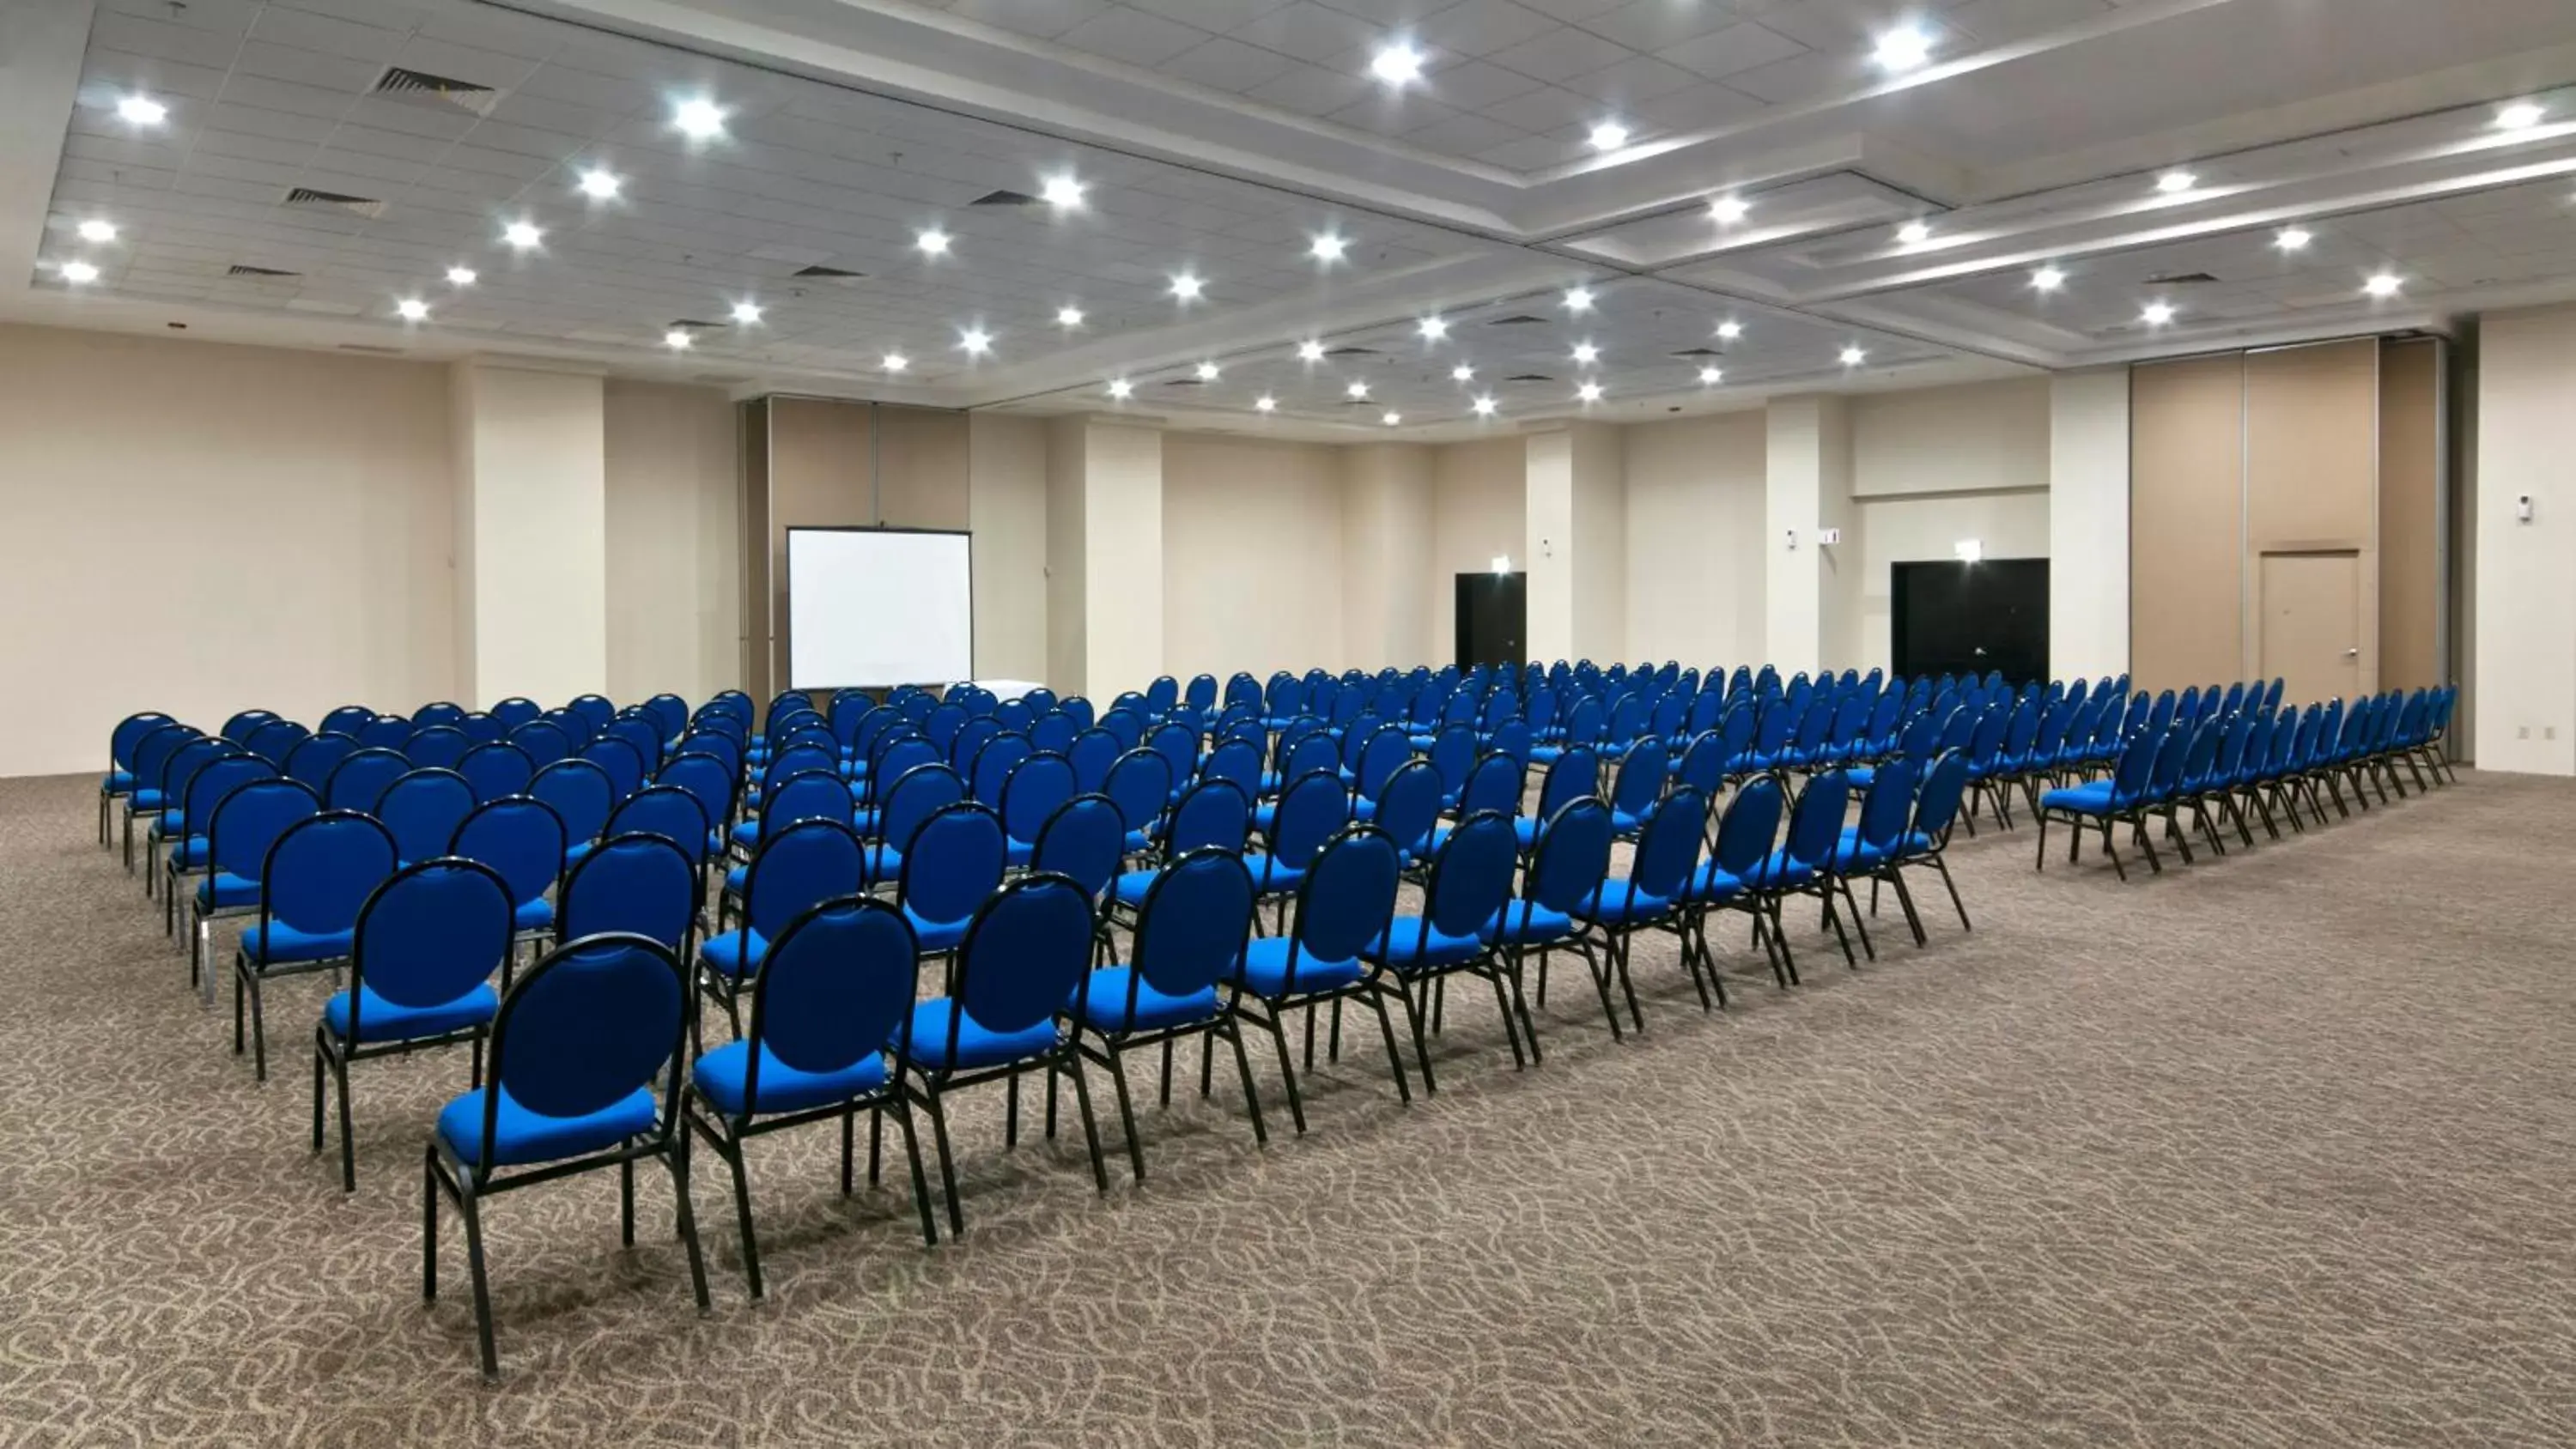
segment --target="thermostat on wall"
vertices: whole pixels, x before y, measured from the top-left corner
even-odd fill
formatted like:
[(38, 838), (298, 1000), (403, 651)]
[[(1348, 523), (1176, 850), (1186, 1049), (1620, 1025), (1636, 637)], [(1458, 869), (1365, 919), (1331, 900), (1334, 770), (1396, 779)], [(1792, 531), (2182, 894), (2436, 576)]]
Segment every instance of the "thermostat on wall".
[(1822, 528), (1817, 531), (1816, 538), (1818, 543), (1822, 545), (1834, 545), (1840, 542), (1840, 528)]

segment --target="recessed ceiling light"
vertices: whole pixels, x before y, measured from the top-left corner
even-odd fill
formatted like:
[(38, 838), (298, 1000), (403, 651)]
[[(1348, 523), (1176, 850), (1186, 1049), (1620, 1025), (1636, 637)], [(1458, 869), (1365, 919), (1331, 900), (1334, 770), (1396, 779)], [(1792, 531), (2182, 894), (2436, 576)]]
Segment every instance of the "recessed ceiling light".
[(734, 304), (731, 310), (732, 319), (739, 324), (751, 324), (759, 322), (763, 314), (762, 307), (751, 301), (742, 301)]
[(1446, 336), (1447, 328), (1444, 320), (1435, 316), (1422, 319), (1418, 325), (1419, 336), (1427, 340), (1439, 340)]
[(1858, 366), (1866, 359), (1866, 351), (1858, 345), (1848, 345), (1839, 354), (1839, 361), (1846, 366)]
[(1594, 303), (1594, 295), (1588, 288), (1576, 287), (1567, 291), (1564, 295), (1563, 302), (1566, 309), (1572, 312), (1579, 313), (1589, 310)]
[(1595, 382), (1585, 382), (1578, 387), (1578, 399), (1585, 402), (1592, 402), (1600, 399), (1603, 392), (1601, 385)]
[(510, 246), (523, 250), (538, 246), (542, 239), (542, 230), (530, 222), (519, 221), (510, 223), (504, 228), (503, 239)]
[(1932, 44), (1930, 36), (1917, 26), (1909, 24), (1900, 26), (1880, 34), (1874, 56), (1877, 65), (1889, 70), (1904, 70), (1922, 66), (1928, 59)]
[(2386, 298), (2395, 296), (2401, 290), (2402, 281), (2396, 274), (2382, 271), (2367, 278), (2364, 284), (2365, 293), (2374, 298)]
[(1453, 367), (1451, 375), (1454, 380), (1463, 382), (1473, 378), (1475, 370), (1471, 365), (1461, 364)]
[(1714, 366), (1702, 366), (1698, 372), (1698, 380), (1705, 385), (1712, 385), (1722, 381), (1722, 370)]
[(2063, 271), (2054, 266), (2044, 266), (2033, 272), (2031, 280), (2032, 286), (2039, 291), (2053, 291), (2062, 285), (2065, 279)]
[(1353, 399), (1363, 399), (1367, 397), (1369, 390), (1368, 384), (1364, 381), (1353, 381), (1346, 386), (1346, 395)]
[(1132, 393), (1132, 384), (1125, 378), (1111, 379), (1107, 386), (1108, 395), (1114, 399), (1126, 400)]
[(944, 255), (949, 251), (950, 239), (946, 233), (936, 228), (921, 231), (916, 240), (917, 248), (926, 255), (934, 257)]
[(579, 189), (586, 195), (596, 199), (608, 199), (617, 196), (621, 185), (620, 178), (605, 170), (594, 168), (583, 173), (579, 180)]
[(1389, 411), (1383, 415), (1383, 423), (1388, 426), (1395, 426), (1400, 424), (1402, 420), (1401, 413), (1394, 411)]
[(62, 263), (59, 267), (59, 274), (66, 282), (77, 285), (94, 282), (99, 276), (98, 267), (85, 261), (74, 260)]
[(1336, 234), (1327, 233), (1314, 236), (1309, 253), (1317, 260), (1328, 262), (1342, 260), (1346, 251), (1348, 241)]
[(96, 243), (112, 242), (118, 236), (118, 230), (114, 224), (101, 219), (89, 219), (79, 223), (77, 233), (85, 241)]
[(1071, 327), (1081, 326), (1086, 314), (1078, 307), (1069, 305), (1061, 308), (1056, 315), (1056, 319), (1060, 326)]
[(2535, 127), (2544, 119), (2546, 113), (2543, 107), (2535, 103), (2524, 102), (2507, 105), (2498, 111), (2495, 122), (2498, 128), (2508, 130), (2520, 130)]
[(2150, 326), (2159, 326), (2171, 322), (2176, 314), (2176, 309), (2169, 303), (2158, 301), (2146, 305), (2141, 313), (2142, 320)]
[(1202, 381), (1215, 380), (1221, 373), (1220, 365), (1212, 360), (1203, 360), (1195, 367), (1195, 374)]
[(1204, 282), (1194, 274), (1185, 272), (1172, 277), (1170, 285), (1171, 294), (1177, 299), (1184, 301), (1194, 300), (1203, 296)]
[(970, 328), (960, 333), (959, 346), (971, 355), (981, 355), (990, 350), (991, 338), (989, 333), (979, 328)]
[(2176, 169), (2163, 173), (2157, 178), (2156, 187), (2159, 192), (2167, 194), (2178, 194), (2191, 190), (2196, 183), (2196, 177), (2189, 171)]
[(1399, 41), (1381, 47), (1372, 58), (1369, 69), (1377, 78), (1391, 85), (1401, 85), (1419, 77), (1423, 61), (1421, 53), (1408, 43)]
[(1734, 340), (1742, 336), (1743, 328), (1739, 322), (1728, 320), (1717, 325), (1716, 334), (1722, 340)]
[(123, 97), (117, 104), (117, 114), (124, 120), (135, 125), (157, 125), (167, 118), (167, 106), (140, 94)]
[(1050, 204), (1060, 208), (1073, 208), (1082, 205), (1086, 187), (1070, 173), (1060, 173), (1045, 180), (1042, 189), (1043, 198)]
[(1598, 346), (1588, 341), (1575, 344), (1571, 355), (1578, 364), (1589, 364), (1595, 362), (1599, 354)]
[(461, 287), (471, 285), (477, 280), (478, 274), (474, 269), (462, 266), (451, 266), (445, 273), (446, 280), (452, 285)]
[(1918, 245), (1928, 240), (1931, 235), (1931, 227), (1926, 221), (1916, 220), (1906, 224), (1899, 229), (1898, 237), (1901, 242), (1910, 245)]
[(722, 133), (727, 112), (705, 96), (680, 101), (674, 108), (672, 124), (690, 139), (710, 139)]
[(396, 305), (397, 314), (406, 321), (418, 322), (427, 319), (429, 308), (425, 301), (415, 298), (399, 299)]
[(2278, 249), (2285, 251), (2296, 251), (2305, 247), (2312, 239), (2311, 232), (2294, 226), (2285, 228), (2276, 234), (2275, 244)]
[(1625, 146), (1630, 134), (1626, 127), (1614, 121), (1605, 121), (1594, 125), (1589, 134), (1590, 144), (1598, 151), (1613, 151)]
[(1265, 394), (1255, 399), (1254, 405), (1257, 410), (1265, 413), (1274, 411), (1277, 405), (1274, 396)]
[(886, 372), (902, 372), (908, 367), (909, 361), (903, 354), (890, 352), (882, 358), (882, 367)]
[(1729, 194), (1715, 199), (1710, 206), (1710, 216), (1720, 224), (1732, 224), (1742, 221), (1750, 211), (1749, 202), (1741, 197)]
[(684, 350), (690, 347), (694, 341), (688, 329), (674, 327), (666, 332), (664, 340), (667, 346), (674, 350)]
[(1313, 362), (1321, 360), (1325, 354), (1324, 345), (1318, 340), (1308, 340), (1300, 343), (1297, 350), (1300, 361)]
[(1481, 395), (1473, 399), (1471, 406), (1474, 414), (1481, 417), (1492, 416), (1498, 407), (1497, 401), (1489, 395)]

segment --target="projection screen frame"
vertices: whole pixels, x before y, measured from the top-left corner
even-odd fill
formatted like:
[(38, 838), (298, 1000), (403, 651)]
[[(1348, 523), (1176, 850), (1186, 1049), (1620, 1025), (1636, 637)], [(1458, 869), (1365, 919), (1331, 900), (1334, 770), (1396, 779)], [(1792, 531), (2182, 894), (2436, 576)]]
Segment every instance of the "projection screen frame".
[[(783, 524), (781, 538), (782, 571), (787, 623), (781, 640), (789, 677), (788, 692), (815, 693), (851, 688), (886, 690), (904, 685), (943, 686), (971, 681), (976, 629), (973, 586), (974, 578), (973, 530), (963, 529), (885, 525), (855, 525)], [(941, 535), (967, 539), (967, 594), (969, 673), (954, 680), (899, 681), (892, 684), (806, 684), (794, 678), (795, 651), (792, 630), (794, 590), (793, 535), (800, 532)]]

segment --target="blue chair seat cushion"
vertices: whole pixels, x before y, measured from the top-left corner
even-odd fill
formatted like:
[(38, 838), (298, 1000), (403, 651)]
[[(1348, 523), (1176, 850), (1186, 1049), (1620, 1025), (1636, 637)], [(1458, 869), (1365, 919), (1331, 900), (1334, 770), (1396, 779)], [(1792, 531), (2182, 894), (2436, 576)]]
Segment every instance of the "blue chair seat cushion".
[(530, 1111), (501, 1091), (492, 1143), (486, 1144), (483, 1136), (486, 1088), (470, 1091), (451, 1101), (438, 1115), (438, 1136), (459, 1159), (469, 1164), (484, 1164), (498, 1166), (530, 1164), (574, 1157), (615, 1147), (629, 1137), (652, 1134), (657, 1128), (657, 1104), (651, 1090), (641, 1087), (601, 1111), (577, 1117), (553, 1117)]
[[(904, 1055), (908, 1064), (927, 1069), (955, 1071), (1006, 1063), (1040, 1055), (1055, 1049), (1058, 1039), (1054, 1020), (1045, 1020), (1018, 1032), (996, 1032), (957, 1009), (952, 998), (940, 997), (920, 1002), (914, 1009), (909, 1046)], [(952, 1050), (949, 1039), (952, 1017), (956, 1022), (957, 1039)]]
[(1776, 890), (1800, 888), (1813, 880), (1815, 875), (1814, 865), (1791, 855), (1786, 846), (1774, 849), (1742, 877), (1744, 884), (1757, 889)]
[(730, 838), (733, 843), (747, 849), (756, 847), (759, 842), (760, 823), (756, 818), (743, 821), (733, 827)]
[(554, 910), (552, 902), (542, 897), (517, 904), (514, 908), (513, 921), (514, 930), (521, 932), (532, 932), (550, 928), (554, 921)]
[[(452, 1001), (424, 1006), (403, 1005), (388, 1001), (361, 982), (357, 1007), (358, 1040), (363, 1043), (406, 1041), (437, 1037), (493, 1021), (500, 1001), (495, 988), (486, 981)], [(326, 1000), (322, 1019), (327, 1031), (344, 1042), (351, 1040), (351, 993), (344, 988)]]
[(132, 791), (134, 781), (130, 771), (118, 769), (107, 773), (101, 780), (101, 792), (113, 795), (120, 795)]
[(1285, 864), (1269, 852), (1247, 849), (1242, 858), (1260, 893), (1270, 895), (1292, 892), (1303, 882), (1305, 868)]
[(353, 949), (354, 930), (307, 932), (274, 918), (245, 930), (241, 939), (241, 949), (247, 958), (256, 964), (278, 964), (322, 961), (348, 956)]
[(2074, 786), (2052, 789), (2041, 793), (2041, 808), (2081, 814), (2102, 814), (2116, 808), (2114, 800), (2114, 781), (2098, 780)]
[(1515, 899), (1507, 903), (1494, 922), (1488, 923), (1484, 933), (1493, 943), (1526, 946), (1542, 945), (1565, 939), (1575, 934), (1575, 923), (1570, 915), (1524, 899)]
[[(754, 1115), (792, 1112), (850, 1101), (883, 1089), (889, 1077), (885, 1053), (873, 1050), (837, 1072), (805, 1072), (782, 1062), (764, 1042), (761, 1048)], [(721, 1114), (738, 1117), (745, 1112), (745, 1080), (750, 1060), (749, 1042), (737, 1041), (698, 1056), (691, 1072), (698, 1094)]]
[(747, 882), (749, 866), (745, 865), (729, 868), (724, 878), (722, 888), (725, 894), (736, 897), (741, 896)]
[(1576, 907), (1574, 915), (1603, 924), (1629, 924), (1658, 918), (1671, 911), (1672, 903), (1668, 899), (1640, 890), (1629, 880), (1606, 881)]
[(1161, 869), (1141, 869), (1122, 874), (1113, 882), (1112, 895), (1118, 904), (1139, 910), (1161, 873)]
[(195, 894), (200, 910), (216, 910), (257, 906), (260, 892), (260, 882), (218, 870), (209, 877), (200, 881)]
[(1123, 843), (1123, 850), (1129, 854), (1140, 854), (1150, 849), (1152, 845), (1152, 838), (1147, 830), (1140, 828), (1126, 832)]
[(934, 922), (920, 915), (907, 905), (903, 907), (903, 914), (913, 928), (920, 950), (926, 952), (949, 951), (961, 944), (973, 919), (972, 914), (952, 921)]
[(709, 969), (727, 977), (739, 978), (756, 969), (765, 955), (767, 941), (759, 932), (746, 926), (707, 937), (699, 947), (699, 958)]
[(1685, 899), (1696, 904), (1714, 904), (1730, 900), (1743, 892), (1745, 883), (1737, 876), (1724, 870), (1714, 861), (1706, 861), (1695, 869), (1683, 894)]
[(1077, 1011), (1085, 1025), (1105, 1034), (1157, 1030), (1214, 1019), (1223, 1008), (1213, 986), (1183, 995), (1167, 995), (1141, 979), (1133, 980), (1135, 998), (1131, 1012), (1128, 994), (1134, 973), (1130, 965), (1116, 965), (1095, 970), (1087, 977), (1087, 996), (1079, 992), (1070, 1008)]
[(145, 787), (133, 791), (129, 798), (129, 809), (134, 813), (141, 814), (157, 809), (161, 803), (162, 792), (156, 787)]
[(208, 863), (210, 856), (210, 845), (207, 837), (201, 835), (188, 837), (173, 844), (170, 851), (170, 863), (179, 870), (191, 872), (203, 869)]
[(1005, 867), (1027, 867), (1034, 859), (1035, 843), (1006, 837), (1005, 846), (1006, 850)]
[(1323, 961), (1301, 952), (1296, 960), (1293, 984), (1289, 975), (1291, 936), (1258, 937), (1249, 943), (1235, 979), (1254, 994), (1267, 998), (1278, 998), (1293, 989), (1300, 994), (1331, 990), (1357, 983), (1366, 973), (1360, 960)]
[(1365, 952), (1370, 958), (1400, 972), (1424, 971), (1471, 961), (1483, 955), (1487, 945), (1479, 934), (1451, 935), (1440, 931), (1417, 916), (1397, 915), (1390, 920), (1387, 931)]

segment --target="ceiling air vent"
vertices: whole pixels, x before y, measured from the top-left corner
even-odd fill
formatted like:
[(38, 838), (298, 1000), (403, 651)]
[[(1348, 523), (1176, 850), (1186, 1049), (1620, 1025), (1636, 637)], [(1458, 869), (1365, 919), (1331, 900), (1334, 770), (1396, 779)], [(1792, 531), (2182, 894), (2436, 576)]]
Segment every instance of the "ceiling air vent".
[(2185, 273), (2170, 273), (2154, 275), (2142, 279), (2142, 285), (2156, 286), (2175, 285), (2212, 284), (2218, 281), (2215, 276), (2206, 272), (2189, 272)]
[(1547, 320), (1537, 316), (1525, 314), (1514, 315), (1490, 320), (1486, 325), (1495, 326), (1541, 325)]
[(670, 330), (708, 331), (722, 329), (726, 324), (718, 322), (696, 319), (684, 319), (676, 319), (667, 325)]
[(1161, 385), (1168, 387), (1197, 387), (1202, 385), (1202, 380), (1194, 377), (1185, 377), (1166, 380)]
[(300, 273), (294, 271), (246, 264), (233, 264), (228, 268), (227, 276), (239, 278), (270, 279), (292, 278), (299, 277)]
[(980, 207), (1023, 207), (1037, 205), (1037, 198), (1024, 193), (1006, 189), (998, 189), (973, 200), (970, 205)]
[(392, 356), (404, 355), (404, 349), (394, 347), (348, 343), (342, 343), (337, 345), (340, 350), (371, 355)]
[(814, 264), (802, 268), (792, 274), (795, 278), (839, 281), (854, 280), (863, 277), (863, 273), (822, 264)]
[(314, 189), (307, 187), (295, 187), (286, 194), (283, 204), (290, 207), (314, 210), (336, 211), (369, 219), (380, 218), (387, 204), (382, 200)]
[(1324, 356), (1328, 358), (1381, 355), (1378, 349), (1355, 345), (1338, 347), (1327, 350)]
[(397, 99), (452, 107), (479, 116), (488, 116), (498, 102), (499, 94), (493, 87), (391, 66), (377, 80), (370, 93)]
[(1557, 380), (1548, 375), (1531, 373), (1512, 376), (1505, 378), (1505, 382), (1518, 383), (1541, 383), (1552, 382)]
[(1721, 357), (1725, 355), (1722, 351), (1702, 346), (1674, 352), (1673, 356), (1683, 358), (1710, 358)]

